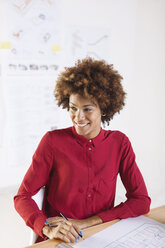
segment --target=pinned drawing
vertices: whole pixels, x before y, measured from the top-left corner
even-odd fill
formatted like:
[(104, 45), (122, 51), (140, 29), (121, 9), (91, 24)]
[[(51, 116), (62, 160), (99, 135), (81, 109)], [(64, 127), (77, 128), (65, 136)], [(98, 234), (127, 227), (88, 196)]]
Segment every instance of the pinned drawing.
[(25, 75), (25, 72), (27, 76), (29, 74), (33, 75), (37, 75), (39, 72), (42, 75), (46, 75), (57, 74), (59, 69), (59, 65), (57, 64), (45, 63), (47, 64), (35, 63), (36, 64), (28, 63), (20, 64), (15, 63), (12, 63), (8, 64), (8, 71), (10, 71), (10, 75)]
[(94, 28), (77, 27), (77, 28), (72, 27), (65, 31), (66, 35), (67, 44), (65, 44), (66, 53), (69, 60), (68, 63), (74, 63), (70, 61), (76, 61), (77, 59), (81, 59), (87, 56), (90, 56), (96, 59), (104, 59), (108, 61), (110, 56), (110, 48), (111, 44), (110, 39), (110, 31), (106, 29)]
[[(4, 36), (7, 37), (8, 43), (1, 43), (0, 46), (1, 49), (9, 49), (6, 60), (6, 71), (8, 75), (23, 75), (23, 71), (28, 75), (32, 75), (34, 72), (39, 74), (44, 72), (46, 67), (41, 67), (39, 63), (45, 64), (45, 61), (49, 61), (49, 64), (47, 64), (48, 72), (50, 69), (51, 73), (58, 71), (53, 68), (49, 69), (50, 65), (55, 63), (59, 67), (58, 63), (61, 63), (62, 59), (62, 42), (60, 26), (61, 24), (60, 16), (61, 10), (61, 3), (57, 0), (46, 1), (42, 0), (35, 1), (29, 0), (12, 0), (10, 1), (3, 1), (4, 17)], [(14, 68), (13, 64), (17, 65)]]
[(17, 32), (13, 32), (12, 36), (13, 34), (13, 37), (18, 38), (20, 38), (22, 36), (23, 30), (18, 30)]
[(91, 46), (97, 45), (99, 43), (105, 39), (108, 39), (110, 37), (108, 35), (104, 35), (97, 40), (93, 42), (88, 42), (88, 45)]
[(78, 52), (83, 49), (83, 41), (84, 43), (83, 37), (82, 37), (80, 32), (79, 30), (75, 30), (72, 34), (72, 40), (73, 40), (72, 44), (72, 48), (73, 56), (76, 56), (76, 53), (80, 53)]
[(21, 13), (25, 13), (30, 5), (31, 3), (32, 5), (32, 0), (12, 0), (12, 5), (17, 11)]
[(47, 33), (44, 34), (43, 38), (44, 42), (46, 42), (51, 38), (51, 34), (47, 32)]

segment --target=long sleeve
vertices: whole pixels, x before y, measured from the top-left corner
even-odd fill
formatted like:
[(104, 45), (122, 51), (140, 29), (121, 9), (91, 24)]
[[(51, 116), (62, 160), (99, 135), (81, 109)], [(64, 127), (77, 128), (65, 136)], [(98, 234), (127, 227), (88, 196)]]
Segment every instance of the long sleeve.
[(121, 146), (122, 151), (122, 155), (120, 164), (119, 169), (120, 176), (123, 184), (126, 190), (126, 195), (127, 199), (123, 204), (123, 202), (109, 210), (101, 212), (97, 215), (104, 221), (102, 222), (110, 221), (116, 219), (124, 219), (130, 217), (136, 217), (143, 214), (147, 213), (149, 210), (151, 201), (149, 196), (148, 195), (146, 187), (142, 176), (140, 170), (139, 170), (135, 161), (135, 155), (132, 148), (131, 144), (129, 140), (125, 135)]
[(33, 201), (32, 196), (36, 194), (42, 186), (46, 185), (47, 184), (49, 180), (49, 176), (51, 169), (53, 161), (53, 158), (52, 151), (49, 139), (49, 133), (46, 133), (44, 137), (42, 139), (38, 147), (33, 156), (33, 158), (32, 163), (27, 172), (24, 178), (16, 196), (15, 195), (14, 200), (15, 208), (24, 220), (28, 226), (32, 228), (39, 236), (43, 237), (42, 231), (45, 221), (47, 217), (38, 207), (34, 200)]
[[(144, 181), (135, 161), (135, 156), (129, 140), (124, 134), (118, 131), (109, 131), (101, 130), (100, 134), (91, 141), (82, 136), (75, 133), (72, 128), (68, 128), (51, 131), (46, 134), (41, 141), (33, 157), (32, 163), (24, 178), (17, 195), (14, 198), (16, 210), (23, 218), (28, 226), (32, 228), (37, 234), (43, 238), (42, 231), (46, 217), (58, 216), (59, 212), (63, 212), (68, 218), (79, 219), (84, 219), (94, 215), (99, 215), (104, 222), (119, 218), (122, 219), (143, 214), (149, 211), (150, 201)], [(114, 202), (116, 186), (116, 180), (119, 172), (122, 181), (126, 190), (126, 194), (127, 200), (119, 205), (114, 207)], [(46, 186), (45, 207), (41, 212), (31, 197), (44, 185)]]

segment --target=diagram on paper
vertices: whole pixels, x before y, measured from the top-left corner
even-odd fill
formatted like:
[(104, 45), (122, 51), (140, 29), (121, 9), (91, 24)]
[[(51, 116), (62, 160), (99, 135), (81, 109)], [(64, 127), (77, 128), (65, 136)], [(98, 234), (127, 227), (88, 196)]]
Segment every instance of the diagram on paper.
[(159, 248), (165, 248), (165, 226), (164, 228), (155, 224), (143, 224), (142, 226), (116, 241), (111, 243), (108, 245), (104, 246), (104, 248)]
[(85, 247), (93, 248), (97, 247), (98, 248), (165, 248), (165, 225), (155, 221), (141, 215), (140, 217), (124, 219), (113, 225), (101, 231), (79, 243), (73, 246), (76, 248), (81, 248)]
[(10, 75), (15, 75), (22, 74), (20, 75), (37, 74), (57, 74), (62, 59), (61, 28), (61, 6), (60, 1), (56, 0), (38, 0), (34, 1), (30, 0), (7, 0), (3, 1), (4, 17), (4, 21), (3, 40), (5, 40), (10, 44), (8, 51), (6, 62), (7, 66), (7, 73)]
[(67, 55), (68, 60), (69, 59), (68, 63), (74, 63), (77, 59), (81, 59), (87, 56), (89, 56), (95, 59), (103, 59), (107, 61), (109, 60), (111, 51), (110, 32), (109, 30), (100, 28), (78, 27), (69, 27), (65, 32), (65, 40), (67, 40), (67, 44), (66, 42), (64, 48)]

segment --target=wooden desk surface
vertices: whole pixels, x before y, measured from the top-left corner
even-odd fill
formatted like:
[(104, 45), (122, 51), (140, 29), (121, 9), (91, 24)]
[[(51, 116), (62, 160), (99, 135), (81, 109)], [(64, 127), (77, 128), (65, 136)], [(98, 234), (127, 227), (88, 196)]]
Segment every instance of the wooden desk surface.
[[(149, 210), (151, 211), (147, 214), (145, 216), (157, 221), (161, 223), (165, 224), (165, 205), (160, 207), (159, 207)], [(102, 224), (85, 229), (83, 229), (83, 234), (84, 238), (87, 238), (100, 231), (113, 224), (114, 224), (120, 220), (115, 220), (113, 221), (107, 222)], [(57, 240), (53, 239), (55, 240), (49, 240), (41, 242), (37, 244), (35, 244), (31, 246), (25, 247), (28, 248), (54, 248), (62, 241)], [(74, 244), (70, 244), (68, 245), (72, 245)]]

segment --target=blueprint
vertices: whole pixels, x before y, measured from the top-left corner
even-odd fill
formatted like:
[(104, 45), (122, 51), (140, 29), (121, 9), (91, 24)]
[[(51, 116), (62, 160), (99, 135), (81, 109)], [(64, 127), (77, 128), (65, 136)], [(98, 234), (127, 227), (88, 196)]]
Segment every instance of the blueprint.
[(143, 216), (133, 218), (129, 218), (125, 220), (122, 220), (98, 233), (73, 246), (76, 248), (84, 248), (82, 247), (89, 248), (87, 247), (94, 248), (94, 247), (101, 248), (165, 248), (165, 225), (161, 224), (160, 223)]

